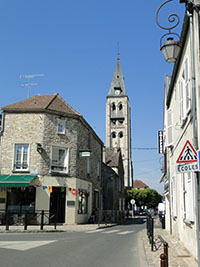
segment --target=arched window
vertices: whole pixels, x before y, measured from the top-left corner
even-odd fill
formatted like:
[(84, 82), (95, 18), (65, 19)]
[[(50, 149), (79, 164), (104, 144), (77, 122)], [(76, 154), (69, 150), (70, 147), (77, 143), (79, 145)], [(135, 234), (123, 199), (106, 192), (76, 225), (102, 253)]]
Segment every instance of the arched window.
[(122, 119), (117, 120), (119, 121), (119, 125), (122, 125), (124, 120)]
[(119, 132), (118, 136), (120, 137), (118, 138), (122, 138), (123, 136), (123, 132)]
[(123, 107), (122, 102), (121, 104), (120, 102), (118, 106), (120, 111), (121, 109), (122, 111)]
[(116, 110), (116, 106), (115, 103), (112, 103), (112, 111)]
[(116, 138), (116, 133), (114, 132), (112, 132), (111, 136), (113, 137), (111, 138)]

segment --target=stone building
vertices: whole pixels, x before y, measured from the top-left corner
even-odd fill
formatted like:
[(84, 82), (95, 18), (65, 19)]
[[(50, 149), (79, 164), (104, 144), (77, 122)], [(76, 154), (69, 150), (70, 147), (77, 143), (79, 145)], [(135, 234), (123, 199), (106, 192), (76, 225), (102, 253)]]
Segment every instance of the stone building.
[(112, 81), (107, 97), (106, 110), (106, 148), (113, 147), (120, 147), (121, 149), (122, 156), (124, 168), (124, 183), (125, 187), (133, 187), (133, 171), (131, 155), (131, 120), (129, 99), (127, 95), (124, 83), (124, 78), (122, 74), (120, 63), (119, 55), (118, 54), (117, 64)]
[(104, 148), (103, 159), (104, 162), (102, 168), (102, 175), (103, 197), (103, 209), (106, 210), (124, 211), (125, 209), (125, 202), (124, 181), (124, 171), (122, 157), (120, 148)]
[(57, 211), (58, 222), (63, 223), (80, 223), (87, 222), (93, 208), (99, 208), (100, 198), (101, 167), (103, 143), (83, 117), (65, 102), (57, 93), (53, 95), (37, 95), (22, 101), (6, 106), (2, 108), (1, 147), (1, 166), (0, 185), (1, 189), (0, 196), (1, 201), (0, 205), (0, 209), (17, 210), (31, 209), (38, 210), (48, 210), (53, 214)]

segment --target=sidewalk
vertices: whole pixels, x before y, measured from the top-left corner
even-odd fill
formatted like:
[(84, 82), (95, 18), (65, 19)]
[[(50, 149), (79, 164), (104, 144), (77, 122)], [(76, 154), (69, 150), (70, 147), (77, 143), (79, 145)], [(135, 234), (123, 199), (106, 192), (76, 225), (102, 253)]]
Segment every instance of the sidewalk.
[[(168, 252), (169, 262), (168, 266), (171, 267), (197, 267), (198, 265), (197, 261), (192, 257), (190, 253), (186, 250), (181, 242), (177, 240), (174, 236), (169, 234), (166, 229), (161, 229), (161, 226), (158, 219), (155, 224), (154, 234), (154, 238), (155, 240), (158, 235), (161, 235), (164, 240), (168, 243)], [(147, 266), (154, 267), (160, 267), (160, 256), (163, 252), (163, 245), (161, 245), (159, 249), (156, 251), (154, 247), (154, 251), (151, 251), (151, 246), (149, 243), (148, 237), (147, 236), (146, 229), (144, 229), (141, 236), (143, 243), (146, 259), (147, 262)]]
[(102, 228), (111, 227), (116, 225), (114, 224), (99, 224), (101, 225), (95, 224), (75, 224), (73, 225), (57, 225), (55, 230), (55, 228), (54, 225), (44, 225), (43, 230), (40, 230), (40, 225), (28, 225), (27, 230), (24, 230), (24, 226), (22, 225), (13, 225), (9, 226), (9, 230), (7, 231), (4, 229), (6, 228), (5, 225), (0, 225), (0, 234), (3, 233), (27, 233), (46, 232), (55, 232), (74, 231), (78, 232), (85, 231), (94, 230)]

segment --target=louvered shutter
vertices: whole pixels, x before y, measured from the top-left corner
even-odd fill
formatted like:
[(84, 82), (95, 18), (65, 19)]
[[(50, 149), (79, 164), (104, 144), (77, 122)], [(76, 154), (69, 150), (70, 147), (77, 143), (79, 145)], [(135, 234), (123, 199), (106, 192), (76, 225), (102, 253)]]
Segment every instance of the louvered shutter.
[(190, 84), (189, 69), (188, 58), (186, 58), (185, 63), (185, 89), (186, 101), (185, 106), (186, 104), (186, 112), (188, 112), (191, 108), (191, 104), (190, 89)]
[(194, 199), (193, 182), (193, 175), (192, 173), (188, 173), (187, 186), (187, 209), (188, 207), (187, 212), (187, 219), (191, 221), (192, 223), (194, 220)]
[(173, 144), (173, 118), (172, 109), (168, 109), (167, 112), (167, 146), (169, 146)]

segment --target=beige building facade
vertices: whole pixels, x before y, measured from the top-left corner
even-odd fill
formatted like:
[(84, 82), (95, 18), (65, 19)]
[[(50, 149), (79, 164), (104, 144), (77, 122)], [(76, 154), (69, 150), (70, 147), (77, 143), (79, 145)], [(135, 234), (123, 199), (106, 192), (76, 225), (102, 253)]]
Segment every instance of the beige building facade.
[(168, 231), (179, 239), (195, 258), (199, 260), (199, 181), (198, 158), (197, 153), (199, 149), (200, 139), (199, 122), (200, 124), (199, 115), (200, 110), (199, 93), (200, 84), (199, 75), (200, 71), (199, 52), (200, 47), (199, 44), (199, 7), (195, 1), (189, 6), (186, 0), (181, 2), (186, 2), (186, 11), (179, 43), (181, 50), (173, 68), (172, 76), (165, 76), (165, 92), (164, 115), (164, 136), (165, 164), (164, 168), (165, 172), (162, 180), (164, 183), (166, 210), (166, 227)]

